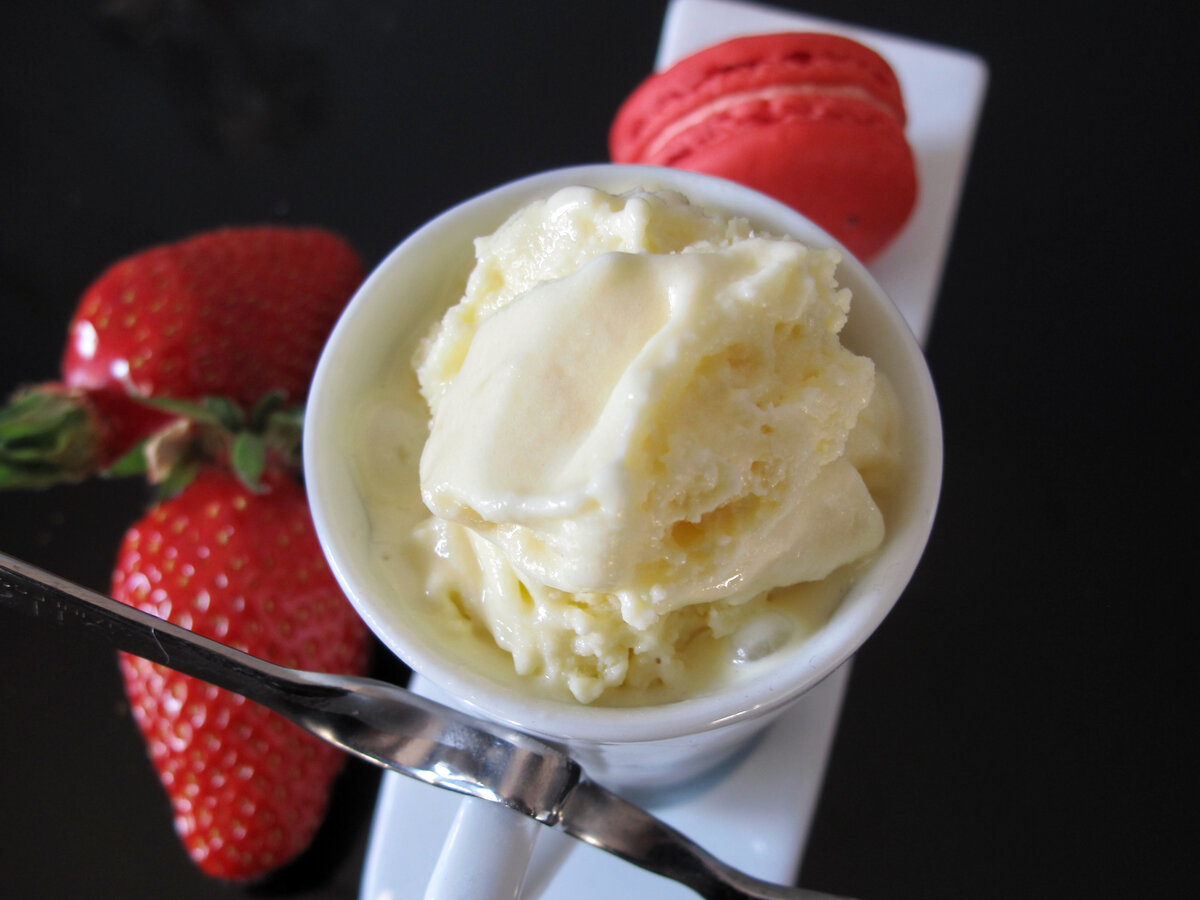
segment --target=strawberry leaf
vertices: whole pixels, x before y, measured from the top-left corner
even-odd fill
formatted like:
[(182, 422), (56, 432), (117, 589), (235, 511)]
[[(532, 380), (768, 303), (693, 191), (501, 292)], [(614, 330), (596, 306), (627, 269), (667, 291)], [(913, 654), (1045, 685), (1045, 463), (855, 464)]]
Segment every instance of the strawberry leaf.
[(139, 476), (146, 474), (147, 470), (146, 451), (146, 441), (142, 441), (115, 461), (103, 471), (104, 476), (115, 478)]
[(279, 390), (272, 390), (259, 399), (251, 411), (249, 418), (249, 427), (256, 431), (265, 431), (271, 419), (282, 406), (284, 401), (284, 393)]
[(235, 437), (231, 452), (231, 465), (238, 477), (249, 489), (256, 491), (260, 488), (260, 480), (267, 462), (267, 449), (265, 440), (259, 435), (248, 432), (241, 432)]
[(162, 481), (156, 484), (156, 502), (162, 502), (181, 493), (196, 477), (201, 469), (201, 463), (197, 460), (188, 460), (171, 467)]
[(193, 421), (197, 423), (221, 427), (225, 427), (224, 423), (216, 412), (203, 403), (171, 398), (136, 396), (133, 398), (143, 404), (166, 413)]
[(269, 447), (276, 452), (293, 468), (297, 470), (301, 468), (300, 462), (303, 425), (303, 406), (277, 410), (265, 425), (264, 437)]
[(234, 433), (238, 432), (247, 427), (246, 416), (241, 408), (234, 402), (224, 397), (214, 396), (206, 396), (202, 401), (204, 408), (214, 415), (218, 424), (227, 430)]

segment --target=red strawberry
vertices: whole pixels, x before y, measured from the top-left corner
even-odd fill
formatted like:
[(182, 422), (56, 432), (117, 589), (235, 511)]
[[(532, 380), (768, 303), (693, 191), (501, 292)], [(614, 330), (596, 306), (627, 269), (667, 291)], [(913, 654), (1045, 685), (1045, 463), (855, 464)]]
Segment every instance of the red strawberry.
[[(269, 470), (258, 493), (245, 487), (233, 474), (207, 467), (177, 496), (152, 508), (124, 537), (112, 581), (112, 595), (120, 601), (277, 664), (359, 675), (365, 668), (367, 631), (337, 586), (318, 545), (303, 491), (294, 480)], [(176, 828), (193, 860), (209, 875), (236, 880), (254, 880), (295, 857), (309, 844), (324, 814), (331, 785), (343, 762), (343, 753), (255, 703), (142, 659), (122, 654), (120, 664), (132, 710), (172, 805)]]
[(142, 251), (109, 267), (85, 292), (72, 319), (61, 368), (62, 382), (31, 389), (0, 413), (0, 487), (33, 486), (80, 479), (108, 466), (168, 419), (129, 399), (128, 395), (193, 399), (216, 394), (247, 408), (271, 390), (294, 402), (303, 402), (318, 357), (330, 330), (365, 273), (360, 257), (339, 237), (322, 229), (263, 226), (217, 230)]

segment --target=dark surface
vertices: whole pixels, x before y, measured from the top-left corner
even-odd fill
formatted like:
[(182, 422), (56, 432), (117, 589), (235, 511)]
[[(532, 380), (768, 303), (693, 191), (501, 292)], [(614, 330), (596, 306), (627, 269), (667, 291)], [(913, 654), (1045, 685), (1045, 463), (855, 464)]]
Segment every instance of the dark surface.
[[(1186, 132), (1194, 103), (1194, 16), (1056, 14), (1044, 4), (906, 4), (846, 1), (793, 4), (805, 11), (967, 49), (990, 63), (991, 84), (928, 350), (945, 417), (947, 478), (930, 550), (904, 599), (859, 656), (801, 879), (806, 885), (866, 898), (1148, 896), (1172, 883), (1195, 836), (1194, 816), (1182, 817), (1186, 763), (1177, 738), (1196, 709), (1182, 615), (1193, 602), (1196, 482), (1194, 337), (1195, 223)], [(372, 264), (419, 223), (457, 201), (511, 178), (554, 166), (603, 160), (611, 113), (652, 64), (665, 4), (632, 0), (584, 5), (436, 3), (137, 0), (0, 3), (0, 390), (55, 376), (67, 319), (80, 292), (107, 262), (146, 245), (221, 224), (272, 221), (321, 224), (344, 233)], [(179, 851), (166, 805), (129, 719), (109, 649), (8, 613), (0, 621), (0, 895), (15, 897), (356, 897), (377, 776), (355, 764), (339, 787), (327, 826), (303, 861), (252, 891), (207, 882)], [(136, 485), (101, 483), (0, 497), (0, 549), (102, 590), (116, 543), (145, 500)]]

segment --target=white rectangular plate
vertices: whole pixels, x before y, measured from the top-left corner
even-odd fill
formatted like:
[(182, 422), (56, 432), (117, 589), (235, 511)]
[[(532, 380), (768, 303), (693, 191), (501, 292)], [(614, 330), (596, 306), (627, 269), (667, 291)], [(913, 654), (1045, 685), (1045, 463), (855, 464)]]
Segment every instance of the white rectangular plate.
[[(917, 208), (902, 234), (870, 268), (903, 313), (917, 337), (923, 341), (927, 335), (987, 80), (987, 69), (980, 59), (962, 52), (841, 23), (731, 0), (673, 0), (667, 11), (656, 64), (659, 69), (700, 48), (734, 36), (790, 30), (813, 30), (844, 34), (872, 47), (889, 61), (901, 82), (909, 115), (908, 134), (917, 161), (920, 190)], [(765, 879), (788, 882), (797, 872), (817, 799), (849, 672), (846, 666), (816, 688), (744, 755), (714, 776), (673, 796), (642, 800), (654, 812), (726, 862)], [(389, 772), (382, 781), (360, 892), (361, 900), (421, 900), (460, 800), (457, 796)], [(671, 900), (695, 897), (691, 892), (548, 829), (538, 839), (522, 893), (523, 900)], [(434, 692), (421, 678), (414, 678), (412, 689), (427, 695)]]

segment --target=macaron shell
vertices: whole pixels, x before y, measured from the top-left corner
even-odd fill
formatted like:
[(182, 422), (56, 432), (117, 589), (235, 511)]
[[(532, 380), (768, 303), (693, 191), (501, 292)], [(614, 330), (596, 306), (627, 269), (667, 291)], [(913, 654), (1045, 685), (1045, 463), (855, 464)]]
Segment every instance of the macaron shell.
[(804, 213), (860, 258), (867, 261), (879, 253), (902, 228), (916, 203), (917, 181), (912, 151), (898, 122), (871, 103), (853, 98), (801, 95), (783, 95), (772, 100), (754, 100), (732, 105), (680, 132), (641, 163), (686, 169), (727, 178), (771, 195)]
[(859, 42), (841, 36), (822, 33), (796, 32), (748, 36), (723, 42), (686, 57), (667, 70), (652, 75), (633, 92), (619, 110), (610, 131), (610, 153), (615, 162), (638, 162), (662, 130), (720, 98), (774, 86), (803, 86), (811, 89), (827, 87), (872, 98), (891, 111), (903, 128), (906, 120), (900, 85), (891, 67), (879, 54)]

